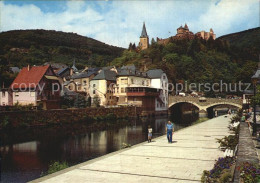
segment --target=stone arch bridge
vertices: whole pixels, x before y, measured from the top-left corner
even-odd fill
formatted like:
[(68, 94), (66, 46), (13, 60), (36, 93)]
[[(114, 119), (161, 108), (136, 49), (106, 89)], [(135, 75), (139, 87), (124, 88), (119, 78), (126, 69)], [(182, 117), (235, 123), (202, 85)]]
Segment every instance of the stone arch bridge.
[(207, 115), (207, 113), (209, 109), (219, 105), (228, 105), (233, 106), (238, 108), (242, 108), (242, 99), (232, 99), (214, 98), (204, 98), (207, 100), (199, 100), (202, 98), (197, 97), (193, 97), (187, 96), (189, 97), (175, 96), (169, 96), (169, 109), (176, 104), (181, 103), (188, 103), (192, 104), (198, 108), (199, 110), (200, 115), (203, 116)]

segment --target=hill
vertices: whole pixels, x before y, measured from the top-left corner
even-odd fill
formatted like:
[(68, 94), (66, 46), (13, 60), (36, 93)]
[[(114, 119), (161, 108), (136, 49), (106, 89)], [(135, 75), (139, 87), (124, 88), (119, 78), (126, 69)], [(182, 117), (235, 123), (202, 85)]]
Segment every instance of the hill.
[(243, 59), (255, 59), (259, 56), (260, 50), (260, 27), (256, 27), (258, 28), (255, 28), (239, 32), (226, 35), (219, 37), (218, 39), (224, 40), (229, 42), (230, 44), (236, 52), (242, 50), (242, 52), (238, 53), (240, 57), (245, 58)]
[(163, 45), (153, 42), (148, 49), (138, 52), (130, 48), (130, 49), (124, 51), (121, 57), (114, 59), (111, 64), (121, 66), (121, 65), (134, 64), (138, 66), (142, 69), (160, 68), (165, 71), (170, 81), (174, 83), (187, 81), (189, 83), (220, 83), (220, 81), (227, 83), (237, 83), (240, 81), (250, 83), (251, 81), (251, 77), (257, 69), (258, 57), (260, 46), (260, 32), (259, 28), (249, 30), (224, 36), (214, 40), (212, 38), (207, 41), (199, 38), (192, 39), (172, 40), (167, 45)]
[(14, 30), (0, 33), (0, 82), (1, 88), (4, 81), (6, 88), (12, 81), (16, 75), (8, 72), (9, 67), (13, 66), (21, 68), (28, 65), (40, 65), (46, 62), (57, 63), (63, 63), (71, 66), (74, 59), (75, 59), (77, 68), (80, 69), (84, 68), (85, 66), (100, 67), (108, 65), (113, 59), (121, 55), (124, 49), (117, 47), (108, 45), (99, 41), (72, 33), (66, 33), (58, 31), (40, 30)]
[(28, 64), (34, 64), (38, 65), (47, 62), (57, 62), (66, 64), (71, 65), (74, 58), (76, 59), (76, 63), (80, 64), (98, 66), (103, 66), (107, 65), (107, 63), (120, 55), (124, 49), (122, 48), (111, 46), (91, 38), (86, 37), (78, 35), (74, 33), (66, 33), (58, 31), (38, 30), (14, 30), (0, 33), (0, 56), (3, 63), (4, 59), (9, 65), (22, 67)]

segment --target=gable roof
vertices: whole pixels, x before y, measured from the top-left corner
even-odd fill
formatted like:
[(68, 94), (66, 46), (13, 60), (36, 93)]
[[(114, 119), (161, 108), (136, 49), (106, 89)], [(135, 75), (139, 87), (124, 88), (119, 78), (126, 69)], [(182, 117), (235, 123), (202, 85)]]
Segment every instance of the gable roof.
[(50, 65), (46, 65), (44, 66), (33, 66), (32, 68), (28, 69), (28, 67), (24, 67), (20, 72), (13, 82), (10, 87), (13, 89), (24, 88), (30, 88), (28, 87), (34, 88), (34, 86), (37, 86), (42, 78), (50, 67)]
[(64, 68), (61, 68), (61, 69), (57, 71), (57, 75), (61, 75), (62, 74), (68, 70), (70, 69), (67, 67)]
[(126, 66), (122, 66), (121, 69), (135, 70), (136, 70), (136, 69), (135, 65), (128, 65)]
[(116, 72), (108, 70), (102, 70), (99, 74), (95, 76), (92, 80), (104, 80), (115, 81), (116, 79)]
[(161, 78), (161, 76), (164, 72), (160, 69), (151, 69), (153, 70), (148, 70), (147, 73), (148, 77), (152, 79), (159, 78)]
[(98, 72), (96, 71), (89, 71), (88, 72), (84, 72), (73, 74), (71, 77), (71, 79), (88, 78), (93, 74), (96, 74)]

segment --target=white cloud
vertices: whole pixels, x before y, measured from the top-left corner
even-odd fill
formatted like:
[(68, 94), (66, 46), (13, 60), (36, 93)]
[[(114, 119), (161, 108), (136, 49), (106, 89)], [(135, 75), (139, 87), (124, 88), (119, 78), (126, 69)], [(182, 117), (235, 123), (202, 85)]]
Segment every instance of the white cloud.
[[(147, 31), (150, 37), (160, 37), (164, 38), (176, 34), (176, 30), (181, 24), (188, 23), (191, 31), (196, 32), (202, 30), (207, 30), (212, 27), (217, 35), (217, 36), (234, 32), (254, 27), (259, 26), (259, 8), (255, 5), (259, 5), (257, 0), (248, 1), (244, 0), (236, 1), (232, 0), (198, 1), (114, 1), (110, 2), (100, 1), (96, 2), (84, 1), (67, 1), (62, 11), (53, 12), (44, 12), (30, 1), (26, 4), (21, 6), (0, 2), (1, 14), (1, 31), (17, 29), (49, 29), (70, 32), (75, 32), (81, 35), (90, 36), (93, 38), (112, 45), (127, 47), (130, 41), (138, 44), (139, 38), (144, 20), (146, 23)], [(50, 0), (46, 5), (51, 6)]]

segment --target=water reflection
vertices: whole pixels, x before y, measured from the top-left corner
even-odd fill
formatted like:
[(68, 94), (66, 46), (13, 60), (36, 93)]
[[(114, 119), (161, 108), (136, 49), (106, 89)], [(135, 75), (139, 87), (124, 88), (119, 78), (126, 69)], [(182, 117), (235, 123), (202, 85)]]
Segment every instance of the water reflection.
[[(57, 161), (67, 161), (71, 165), (83, 162), (121, 149), (123, 143), (134, 145), (147, 140), (147, 131), (148, 125), (151, 125), (153, 129), (153, 137), (157, 137), (165, 133), (165, 125), (168, 119), (162, 116), (161, 118), (124, 121), (110, 122), (99, 122), (91, 124), (86, 123), (70, 124), (57, 127), (57, 126), (39, 129), (27, 129), (4, 132), (1, 133), (1, 145), (0, 149), (3, 157), (2, 162), (2, 182), (25, 182), (39, 177), (42, 172), (47, 170), (48, 165), (52, 162)], [(177, 130), (184, 127), (180, 124), (175, 124), (175, 129)]]

